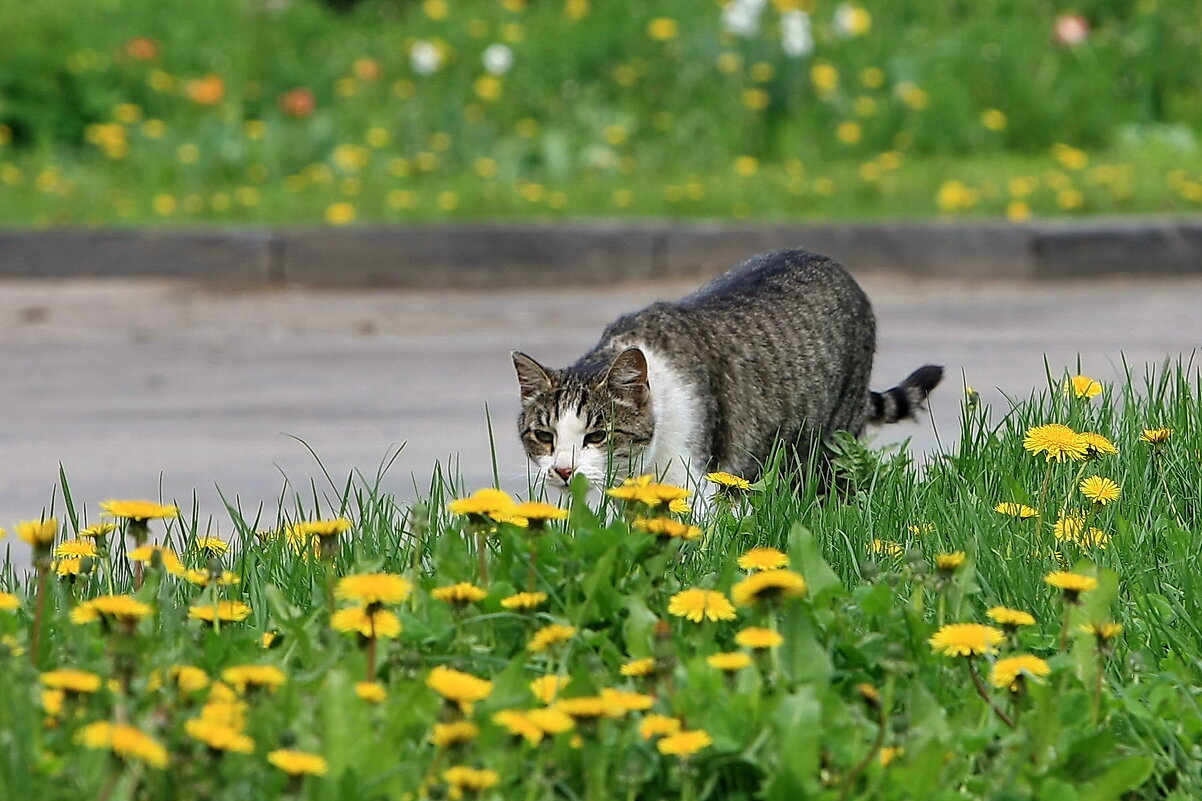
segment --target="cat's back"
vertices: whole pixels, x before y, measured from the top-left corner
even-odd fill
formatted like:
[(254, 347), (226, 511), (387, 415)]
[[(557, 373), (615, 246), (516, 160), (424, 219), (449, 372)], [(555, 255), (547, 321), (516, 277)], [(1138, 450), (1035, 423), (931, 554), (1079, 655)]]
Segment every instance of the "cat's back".
[(814, 301), (830, 298), (840, 298), (852, 305), (861, 304), (867, 308), (867, 297), (842, 266), (830, 258), (799, 249), (790, 249), (762, 253), (747, 259), (676, 303), (680, 308), (694, 311), (730, 310), (757, 304), (780, 305), (781, 301), (805, 298)]

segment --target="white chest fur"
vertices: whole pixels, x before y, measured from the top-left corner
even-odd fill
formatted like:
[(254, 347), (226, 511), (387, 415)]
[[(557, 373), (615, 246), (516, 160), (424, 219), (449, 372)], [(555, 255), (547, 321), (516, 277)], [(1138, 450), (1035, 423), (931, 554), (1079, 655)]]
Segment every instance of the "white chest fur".
[(642, 350), (647, 362), (649, 388), (655, 423), (654, 433), (644, 458), (644, 470), (659, 474), (669, 483), (695, 488), (704, 471), (708, 455), (700, 452), (702, 416), (701, 399), (697, 390), (670, 362), (642, 343), (634, 343)]

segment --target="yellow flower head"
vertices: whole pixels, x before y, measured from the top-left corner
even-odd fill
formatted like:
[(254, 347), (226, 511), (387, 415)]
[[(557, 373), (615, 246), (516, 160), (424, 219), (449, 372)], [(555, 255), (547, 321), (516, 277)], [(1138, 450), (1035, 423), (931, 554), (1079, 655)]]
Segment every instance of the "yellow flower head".
[(999, 689), (1007, 689), (1013, 692), (1018, 692), (1021, 688), (1020, 679), (1040, 679), (1050, 674), (1050, 667), (1046, 661), (1029, 653), (997, 659), (991, 670), (990, 679), (993, 686)]
[(488, 594), (486, 590), (470, 583), (463, 582), (456, 584), (433, 589), (430, 594), (433, 599), (456, 605), (463, 606), (483, 600)]
[(340, 536), (350, 530), (353, 526), (353, 522), (343, 516), (339, 518), (297, 522), (288, 528), (288, 536), (291, 541), (306, 540), (314, 537), (325, 538)]
[(669, 41), (676, 38), (678, 34), (678, 25), (675, 19), (664, 17), (658, 17), (650, 21), (647, 26), (647, 34), (651, 39), (659, 41)]
[(873, 685), (869, 683), (863, 682), (856, 685), (855, 689), (861, 697), (870, 707), (875, 708), (880, 706), (881, 699), (879, 690)]
[(738, 558), (738, 565), (741, 569), (753, 571), (771, 570), (786, 567), (789, 563), (788, 556), (777, 549), (768, 547), (754, 547)]
[(1099, 582), (1093, 577), (1066, 571), (1056, 571), (1045, 575), (1044, 580), (1048, 585), (1061, 590), (1066, 601), (1071, 602), (1076, 602), (1080, 593), (1096, 589)]
[(632, 677), (645, 677), (654, 674), (656, 670), (656, 659), (649, 657), (628, 661), (621, 666), (619, 671), (621, 676)]
[(102, 618), (128, 623), (135, 622), (151, 614), (152, 610), (150, 606), (127, 595), (105, 595), (81, 603), (72, 611), (70, 616), (73, 623), (80, 624), (90, 623)]
[(465, 766), (454, 766), (445, 770), (442, 775), (443, 780), (454, 789), (461, 793), (465, 790), (474, 793), (480, 793), (496, 785), (499, 781), (499, 774), (495, 771), (487, 769), (477, 769)]
[(1077, 375), (1065, 381), (1064, 390), (1066, 395), (1072, 395), (1079, 399), (1089, 399), (1094, 397), (1103, 391), (1102, 385), (1097, 381), (1089, 377), (1082, 375)]
[(691, 491), (684, 488), (655, 482), (653, 475), (644, 475), (635, 478), (627, 479), (621, 486), (605, 490), (607, 494), (613, 498), (635, 504), (640, 504), (650, 507), (654, 507), (687, 498)]
[(1028, 506), (1011, 502), (1002, 502), (995, 506), (994, 511), (1006, 515), (1026, 519), (1039, 516), (1039, 512)]
[(57, 518), (51, 517), (43, 520), (32, 520), (18, 522), (15, 528), (16, 535), (26, 543), (36, 548), (49, 548), (58, 532), (58, 523)]
[(204, 551), (212, 555), (218, 555), (227, 552), (229, 548), (228, 542), (217, 537), (204, 536), (196, 538), (193, 543), (194, 548), (199, 551)]
[(255, 744), (253, 740), (235, 727), (219, 722), (202, 718), (189, 719), (185, 723), (185, 732), (191, 737), (199, 741), (213, 750), (247, 754), (254, 752)]
[(725, 652), (712, 654), (707, 657), (706, 661), (709, 666), (725, 672), (732, 673), (750, 666), (752, 662), (750, 655), (741, 651)]
[(479, 728), (476, 724), (469, 721), (456, 721), (456, 722), (436, 724), (431, 736), (431, 740), (437, 747), (444, 748), (457, 747), (476, 739), (479, 735)]
[(356, 682), (355, 689), (356, 696), (369, 703), (376, 704), (381, 703), (387, 699), (387, 692), (383, 685), (377, 682), (371, 681)]
[(430, 673), (426, 681), (427, 686), (449, 702), (457, 703), (464, 712), (468, 712), (474, 702), (485, 700), (491, 693), (493, 686), (492, 682), (445, 666), (437, 666)]
[(544, 738), (544, 731), (529, 719), (526, 713), (518, 710), (501, 710), (492, 716), (493, 722), (505, 729), (512, 736), (524, 739), (535, 746)]
[(540, 702), (548, 705), (554, 702), (559, 692), (567, 686), (570, 681), (569, 677), (564, 676), (546, 675), (532, 680), (529, 685), (531, 691)]
[(366, 638), (382, 638), (393, 639), (399, 636), (402, 630), (400, 619), (391, 611), (384, 609), (370, 610), (365, 605), (337, 610), (331, 617), (331, 627), (340, 632), (355, 632)]
[(6, 592), (0, 592), (0, 611), (15, 611), (20, 608), (20, 599), (14, 594)]
[(410, 582), (398, 575), (387, 573), (365, 573), (345, 576), (339, 580), (335, 592), (337, 597), (344, 600), (354, 600), (366, 605), (383, 604), (399, 604), (407, 599), (411, 590)]
[(508, 515), (524, 518), (532, 524), (552, 520), (560, 520), (568, 518), (568, 511), (546, 503), (535, 501), (528, 501), (517, 505), (508, 511)]
[(730, 473), (718, 471), (705, 474), (706, 480), (716, 485), (723, 491), (742, 491), (746, 492), (751, 490), (751, 483), (746, 479)]
[(1054, 423), (1031, 428), (1027, 431), (1023, 445), (1026, 450), (1036, 455), (1045, 453), (1047, 461), (1056, 461), (1061, 462), (1067, 459), (1079, 461), (1085, 458), (1088, 445), (1082, 436), (1066, 425)]
[(682, 724), (679, 719), (661, 714), (651, 714), (644, 717), (640, 723), (639, 728), (640, 737), (644, 740), (650, 740), (654, 738), (676, 734), (681, 730)]
[(956, 552), (935, 554), (934, 560), (937, 570), (944, 574), (950, 575), (962, 566), (966, 560), (966, 554), (960, 550)]
[[(169, 572), (176, 575), (183, 575), (186, 569), (175, 552), (171, 548), (155, 545), (144, 545), (136, 548), (128, 553), (128, 558), (133, 561), (151, 565), (157, 555), (163, 567)], [(207, 581), (207, 571), (205, 575)]]
[(96, 674), (86, 671), (74, 669), (58, 669), (42, 673), (40, 677), (41, 683), (48, 688), (61, 690), (72, 693), (80, 694), (97, 692), (101, 685), (101, 678)]
[(238, 691), (243, 692), (249, 688), (263, 687), (273, 691), (286, 682), (286, 676), (281, 669), (273, 665), (240, 665), (227, 668), (222, 672), (222, 679)]
[(678, 593), (671, 597), (667, 611), (674, 616), (682, 617), (699, 624), (704, 618), (713, 621), (734, 619), (736, 615), (734, 608), (726, 596), (717, 591), (698, 588), (692, 588)]
[(531, 611), (546, 602), (548, 598), (547, 594), (543, 592), (519, 592), (501, 600), (501, 606), (509, 610), (526, 611)]
[(869, 545), (869, 552), (874, 555), (881, 556), (899, 557), (904, 555), (905, 549), (896, 541), (874, 538)]
[(690, 541), (700, 538), (702, 531), (698, 526), (690, 525), (667, 517), (651, 518), (638, 517), (634, 520), (632, 526), (637, 529), (666, 538), (672, 538)]
[(1173, 429), (1162, 427), (1153, 429), (1144, 429), (1140, 438), (1141, 441), (1151, 445), (1158, 446), (1165, 444), (1173, 434)]
[(1082, 494), (1096, 504), (1103, 506), (1118, 499), (1121, 491), (1120, 486), (1113, 480), (1095, 475), (1082, 480), (1079, 487)]
[(946, 624), (928, 640), (933, 650), (949, 656), (977, 656), (993, 653), (997, 650), (997, 646), (1003, 642), (1004, 636), (1002, 631), (987, 625), (971, 623)]
[(82, 728), (76, 738), (88, 749), (108, 750), (125, 760), (137, 760), (155, 768), (162, 769), (166, 767), (168, 760), (168, 752), (159, 742), (136, 727), (124, 724), (115, 724), (105, 721), (98, 721)]
[(528, 644), (528, 650), (535, 653), (541, 652), (571, 639), (578, 631), (574, 626), (557, 623), (553, 623), (541, 628), (532, 635)]
[(581, 696), (560, 700), (555, 703), (553, 708), (576, 719), (618, 718), (624, 714), (624, 710), (601, 696)]
[(642, 693), (612, 688), (604, 688), (599, 695), (600, 699), (614, 709), (622, 713), (633, 711), (645, 711), (654, 705), (655, 697)]
[(664, 737), (657, 742), (657, 749), (661, 754), (688, 757), (711, 745), (713, 741), (709, 734), (703, 729), (687, 731), (681, 731)]
[(574, 727), (576, 721), (570, 716), (557, 709), (549, 707), (528, 710), (525, 714), (528, 720), (547, 734), (553, 735), (562, 733)]
[(212, 623), (216, 621), (227, 622), (238, 622), (246, 619), (252, 611), (248, 605), (239, 601), (220, 601), (216, 604), (197, 604), (189, 607), (189, 619), (196, 619)]
[(1115, 622), (1094, 622), (1081, 625), (1080, 630), (1090, 634), (1094, 635), (1099, 644), (1103, 645), (1119, 635), (1124, 629), (1123, 625)]
[(732, 590), (733, 601), (740, 606), (761, 602), (769, 602), (778, 599), (801, 597), (806, 591), (805, 579), (799, 574), (789, 569), (772, 569), (758, 572), (739, 582)]
[(54, 548), (54, 556), (62, 558), (81, 558), (88, 557), (95, 558), (97, 555), (97, 550), (94, 542), (84, 539), (76, 539), (64, 541)]
[(735, 641), (739, 646), (756, 650), (778, 647), (784, 643), (784, 637), (771, 629), (760, 627), (747, 627), (736, 634)]
[(993, 621), (1008, 631), (1013, 631), (1020, 627), (1034, 625), (1036, 621), (1030, 613), (1002, 606), (996, 606), (989, 609), (985, 614)]
[(1099, 434), (1092, 432), (1084, 432), (1079, 435), (1085, 444), (1086, 448), (1086, 457), (1090, 459), (1095, 459), (1107, 455), (1115, 455), (1119, 452), (1110, 440)]
[(78, 533), (80, 537), (95, 538), (101, 538), (106, 536), (116, 530), (117, 526), (115, 523), (107, 522), (97, 523), (80, 530)]
[(125, 519), (141, 522), (153, 519), (179, 518), (179, 509), (174, 505), (164, 505), (149, 501), (139, 500), (108, 500), (100, 503), (104, 516)]
[(177, 686), (184, 692), (195, 692), (209, 686), (210, 680), (207, 674), (202, 669), (188, 665), (175, 665), (170, 668), (169, 674), (174, 680)]
[(476, 491), (470, 497), (454, 500), (449, 503), (447, 508), (452, 514), (483, 517), (500, 513), (509, 514), (516, 505), (515, 501), (504, 491), (492, 488), (485, 488)]
[(277, 749), (268, 753), (267, 758), (268, 762), (280, 770), (292, 776), (307, 775), (323, 776), (328, 772), (328, 764), (324, 758), (317, 754), (287, 749)]
[(881, 748), (878, 759), (882, 767), (888, 767), (889, 764), (904, 753), (904, 748), (899, 746), (887, 746)]

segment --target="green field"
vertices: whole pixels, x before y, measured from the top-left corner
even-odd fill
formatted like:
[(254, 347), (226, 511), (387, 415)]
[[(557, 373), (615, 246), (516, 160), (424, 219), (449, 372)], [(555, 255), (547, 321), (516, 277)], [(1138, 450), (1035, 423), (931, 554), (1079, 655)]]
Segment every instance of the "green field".
[(755, 3), (654, 0), (633, 5), (593, 0), (364, 0), (341, 12), (315, 0), (211, 0), (68, 0), (39, 3), (0, 0), (7, 41), (0, 53), (0, 226), (325, 222), (333, 225), (464, 218), (625, 216), (796, 218), (968, 215), (1026, 219), (1034, 215), (1192, 212), (1202, 207), (1202, 74), (1196, 66), (1202, 31), (1192, 0), (1089, 0), (1064, 11), (1035, 1), (900, 0), (853, 3), (777, 0), (752, 13)]
[[(841, 491), (825, 495), (814, 476), (791, 479), (775, 470), (746, 490), (730, 489), (704, 514), (664, 504), (681, 493), (658, 485), (624, 487), (594, 510), (578, 495), (563, 518), (538, 526), (539, 508), (513, 507), (435, 474), (427, 497), (410, 507), (382, 490), (384, 475), (290, 498), (280, 519), (265, 520), (246, 510), (139, 510), (72, 497), (66, 476), (55, 502), (12, 529), (0, 599), (0, 797), (40, 799), (657, 799), (1193, 799), (1202, 796), (1199, 597), (1196, 573), (1202, 380), (1192, 368), (1170, 367), (1122, 385), (1062, 384), (994, 410), (967, 393), (958, 446), (917, 466), (903, 450), (876, 451), (839, 439), (833, 463)], [(1031, 615), (1030, 624), (1003, 633), (999, 605)], [(120, 525), (98, 539), (79, 535), (100, 518)], [(1040, 514), (1024, 518), (996, 510), (999, 504), (1025, 505)], [(37, 536), (31, 576), (18, 568)], [(142, 540), (171, 548), (136, 554)]]

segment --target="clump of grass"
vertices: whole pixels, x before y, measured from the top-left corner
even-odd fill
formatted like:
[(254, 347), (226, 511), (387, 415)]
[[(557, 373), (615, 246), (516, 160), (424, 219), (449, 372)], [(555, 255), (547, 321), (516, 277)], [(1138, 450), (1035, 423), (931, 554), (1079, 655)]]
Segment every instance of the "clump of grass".
[[(681, 506), (680, 492), (645, 479), (612, 492), (597, 510), (577, 492), (563, 514), (492, 491), (469, 495), (436, 478), (430, 496), (407, 508), (373, 482), (350, 481), (328, 501), (315, 492), (268, 525), (230, 507), (234, 536), (213, 539), (198, 512), (157, 505), (162, 520), (141, 520), (138, 537), (151, 540), (138, 587), (118, 528), (89, 561), (45, 583), (6, 564), (0, 611), (0, 796), (49, 798), (308, 798), (912, 798), (917, 793), (988, 799), (1015, 792), (1041, 798), (1073, 788), (1082, 798), (1190, 798), (1202, 791), (1191, 743), (1202, 719), (1195, 704), (1199, 634), (1192, 533), (1198, 526), (1200, 377), (1179, 365), (1148, 375), (1140, 388), (1055, 380), (1047, 390), (997, 411), (966, 400), (958, 446), (923, 466), (843, 439), (834, 463), (841, 490), (824, 495), (814, 475), (789, 476), (777, 466), (754, 484), (716, 473), (708, 480), (720, 493), (702, 517)], [(76, 540), (87, 519), (63, 480), (65, 539)], [(1057, 446), (1037, 430), (1061, 424)], [(108, 509), (151, 509), (109, 500)]]

